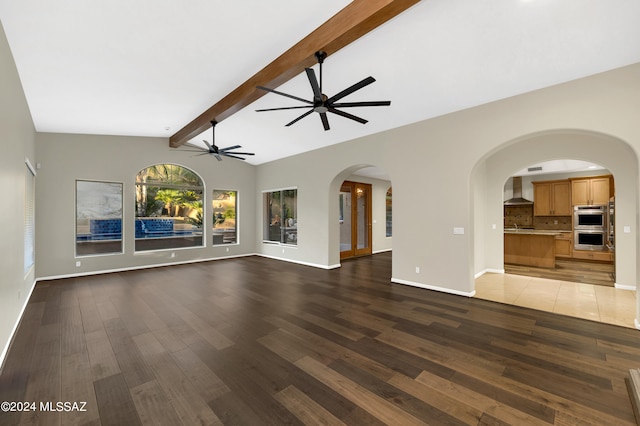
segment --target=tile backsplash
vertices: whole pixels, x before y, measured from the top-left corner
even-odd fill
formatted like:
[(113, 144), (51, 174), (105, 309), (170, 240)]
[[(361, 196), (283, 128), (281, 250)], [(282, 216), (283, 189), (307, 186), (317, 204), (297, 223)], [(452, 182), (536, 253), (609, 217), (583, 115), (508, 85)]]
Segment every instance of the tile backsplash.
[(521, 206), (504, 206), (504, 228), (512, 228), (516, 226), (522, 228), (546, 229), (553, 230), (564, 230), (571, 231), (572, 227), (572, 216), (533, 216), (533, 205), (525, 205)]

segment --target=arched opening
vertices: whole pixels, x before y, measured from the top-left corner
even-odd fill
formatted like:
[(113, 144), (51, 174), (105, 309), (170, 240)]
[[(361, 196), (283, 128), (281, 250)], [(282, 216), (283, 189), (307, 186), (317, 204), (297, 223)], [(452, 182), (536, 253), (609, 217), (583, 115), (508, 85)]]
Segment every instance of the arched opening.
[(204, 182), (198, 174), (189, 168), (173, 164), (155, 164), (140, 171), (136, 176), (135, 251), (144, 251), (196, 247), (202, 247), (204, 243), (203, 233), (204, 219)]
[[(610, 171), (600, 164), (570, 159), (558, 159), (529, 165), (508, 178), (504, 187), (504, 217), (503, 224), (505, 233), (504, 264), (505, 273), (526, 276), (613, 287), (615, 283), (615, 236), (614, 217), (615, 183)], [(525, 256), (522, 249), (529, 252)]]
[[(477, 279), (487, 273), (504, 274), (504, 223), (504, 183), (521, 170), (533, 164), (568, 158), (600, 164), (612, 175), (615, 182), (616, 219), (615, 260), (616, 289), (635, 290), (637, 278), (636, 244), (637, 240), (638, 170), (636, 154), (628, 144), (614, 137), (593, 132), (570, 130), (558, 130), (529, 135), (503, 145), (489, 154), (477, 164), (472, 172), (470, 185), (473, 199), (474, 241), (474, 273)], [(510, 303), (511, 295), (502, 302)], [(509, 293), (509, 289), (502, 289), (504, 295)]]
[(383, 170), (377, 167), (368, 165), (356, 165), (344, 170), (333, 179), (330, 186), (330, 206), (332, 213), (332, 224), (330, 234), (330, 257), (334, 262), (357, 256), (364, 256), (384, 252), (390, 252), (392, 248), (392, 236), (387, 234), (391, 224), (391, 218), (388, 213), (391, 200), (388, 195), (391, 184), (390, 176)]

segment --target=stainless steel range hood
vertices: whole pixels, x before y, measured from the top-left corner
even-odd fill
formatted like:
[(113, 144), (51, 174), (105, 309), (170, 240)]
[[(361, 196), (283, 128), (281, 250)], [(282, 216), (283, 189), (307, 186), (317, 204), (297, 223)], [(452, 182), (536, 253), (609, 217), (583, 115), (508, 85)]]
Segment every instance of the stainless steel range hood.
[(522, 177), (516, 175), (513, 179), (513, 195), (511, 199), (505, 201), (504, 204), (506, 206), (516, 206), (533, 205), (533, 202), (522, 197)]

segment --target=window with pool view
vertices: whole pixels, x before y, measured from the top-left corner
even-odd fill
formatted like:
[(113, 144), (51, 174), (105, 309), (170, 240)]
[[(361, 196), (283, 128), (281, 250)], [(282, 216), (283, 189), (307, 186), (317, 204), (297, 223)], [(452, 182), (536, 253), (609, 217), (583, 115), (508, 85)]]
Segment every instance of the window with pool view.
[(136, 177), (135, 247), (135, 251), (143, 251), (203, 246), (203, 193), (204, 185), (201, 179), (194, 171), (178, 165), (170, 164), (158, 164), (141, 170)]

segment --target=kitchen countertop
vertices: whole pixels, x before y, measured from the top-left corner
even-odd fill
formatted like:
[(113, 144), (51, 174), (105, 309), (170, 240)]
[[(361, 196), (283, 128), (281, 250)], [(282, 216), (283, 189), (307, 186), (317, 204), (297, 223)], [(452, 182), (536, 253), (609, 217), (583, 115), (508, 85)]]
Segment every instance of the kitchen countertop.
[(543, 230), (539, 229), (513, 228), (505, 228), (503, 233), (510, 234), (522, 234), (545, 235), (558, 235), (558, 234), (571, 232), (572, 231), (556, 230)]

